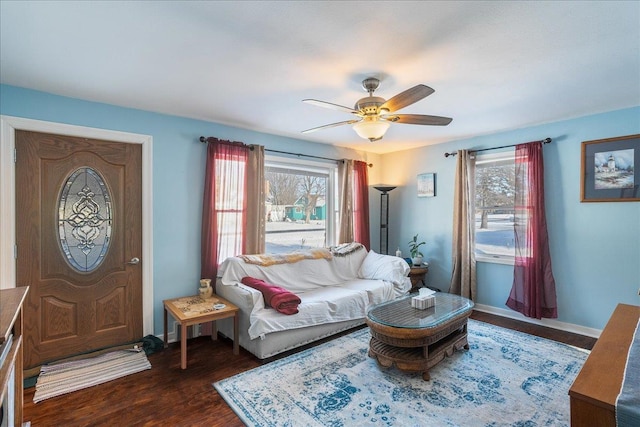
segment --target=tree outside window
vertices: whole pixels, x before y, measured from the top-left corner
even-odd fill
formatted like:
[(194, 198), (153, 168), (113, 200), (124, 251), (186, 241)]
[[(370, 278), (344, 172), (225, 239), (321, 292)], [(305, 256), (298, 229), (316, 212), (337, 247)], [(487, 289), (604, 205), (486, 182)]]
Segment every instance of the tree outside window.
[(480, 156), (477, 157), (475, 177), (476, 187), (475, 209), (476, 215), (476, 258), (481, 261), (512, 263), (514, 255), (514, 230), (513, 226), (514, 218), (515, 173), (514, 152), (507, 152)]
[(266, 208), (267, 219), (266, 228), (266, 252), (271, 253), (291, 252), (295, 250), (329, 246), (335, 242), (334, 234), (336, 229), (334, 206), (336, 174), (336, 168), (315, 162), (289, 161), (285, 159), (270, 160), (265, 164)]

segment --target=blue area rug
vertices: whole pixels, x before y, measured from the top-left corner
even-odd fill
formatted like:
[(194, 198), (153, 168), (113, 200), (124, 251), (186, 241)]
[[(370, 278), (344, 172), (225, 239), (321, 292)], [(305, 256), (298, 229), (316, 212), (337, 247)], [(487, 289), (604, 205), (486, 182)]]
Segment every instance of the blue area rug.
[(365, 328), (332, 341), (215, 383), (215, 388), (246, 425), (251, 426), (516, 426), (524, 427), (545, 426), (570, 426), (568, 390), (587, 357), (589, 352), (555, 342), (469, 319), (469, 351), (457, 352), (430, 370), (431, 381), (423, 381), (420, 373), (403, 373), (394, 368), (383, 370), (368, 354), (369, 329)]

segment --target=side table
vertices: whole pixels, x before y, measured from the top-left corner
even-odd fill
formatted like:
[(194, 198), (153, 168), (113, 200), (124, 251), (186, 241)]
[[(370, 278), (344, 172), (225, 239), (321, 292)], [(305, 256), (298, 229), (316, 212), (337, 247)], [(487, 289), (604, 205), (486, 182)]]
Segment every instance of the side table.
[(428, 265), (422, 265), (420, 266), (413, 266), (410, 268), (409, 277), (411, 281), (412, 287), (410, 292), (414, 292), (421, 287), (426, 287), (425, 277), (428, 272)]
[[(191, 296), (165, 300), (163, 301), (164, 307), (164, 337), (165, 347), (167, 347), (168, 331), (168, 311), (172, 316), (181, 326), (181, 369), (186, 369), (187, 365), (187, 327), (197, 324), (212, 322), (212, 340), (217, 340), (217, 332), (216, 321), (222, 319), (233, 317), (234, 332), (233, 345), (233, 354), (238, 356), (239, 352), (238, 314), (239, 308), (215, 294), (208, 298), (203, 298), (200, 296)], [(213, 307), (217, 304), (224, 304), (225, 307), (217, 309)]]

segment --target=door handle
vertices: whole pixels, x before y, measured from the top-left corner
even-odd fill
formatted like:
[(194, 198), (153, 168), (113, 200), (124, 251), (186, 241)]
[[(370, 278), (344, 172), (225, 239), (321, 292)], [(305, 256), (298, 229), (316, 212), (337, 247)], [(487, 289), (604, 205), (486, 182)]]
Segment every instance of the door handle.
[(140, 263), (140, 259), (136, 257), (135, 257), (126, 263), (132, 265), (136, 265)]

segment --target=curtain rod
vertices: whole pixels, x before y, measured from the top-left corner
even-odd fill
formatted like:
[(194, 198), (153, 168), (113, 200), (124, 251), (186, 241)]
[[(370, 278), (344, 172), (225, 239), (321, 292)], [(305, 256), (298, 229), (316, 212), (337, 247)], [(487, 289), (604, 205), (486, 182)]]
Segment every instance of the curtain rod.
[[(265, 148), (265, 152), (271, 152), (283, 154), (292, 155), (300, 157), (304, 157), (320, 159), (332, 161), (337, 162), (342, 162), (342, 159), (336, 159), (325, 157), (305, 154), (289, 152), (270, 149)], [(213, 140), (217, 140), (217, 138), (200, 136), (199, 141), (203, 143), (208, 143), (210, 139)], [(373, 163), (368, 163), (367, 166), (369, 167), (373, 167)], [(252, 150), (254, 145), (249, 145)]]
[[(474, 153), (491, 150), (505, 148), (514, 147), (522, 144), (510, 144), (512, 145), (507, 145), (496, 147), (482, 149), (474, 150), (469, 151), (473, 153)], [(552, 139), (549, 137), (539, 141), (533, 141), (527, 143), (541, 142), (544, 144), (552, 143)], [(444, 156), (448, 158), (450, 156), (456, 156), (458, 152), (451, 152), (449, 153), (445, 153)]]

